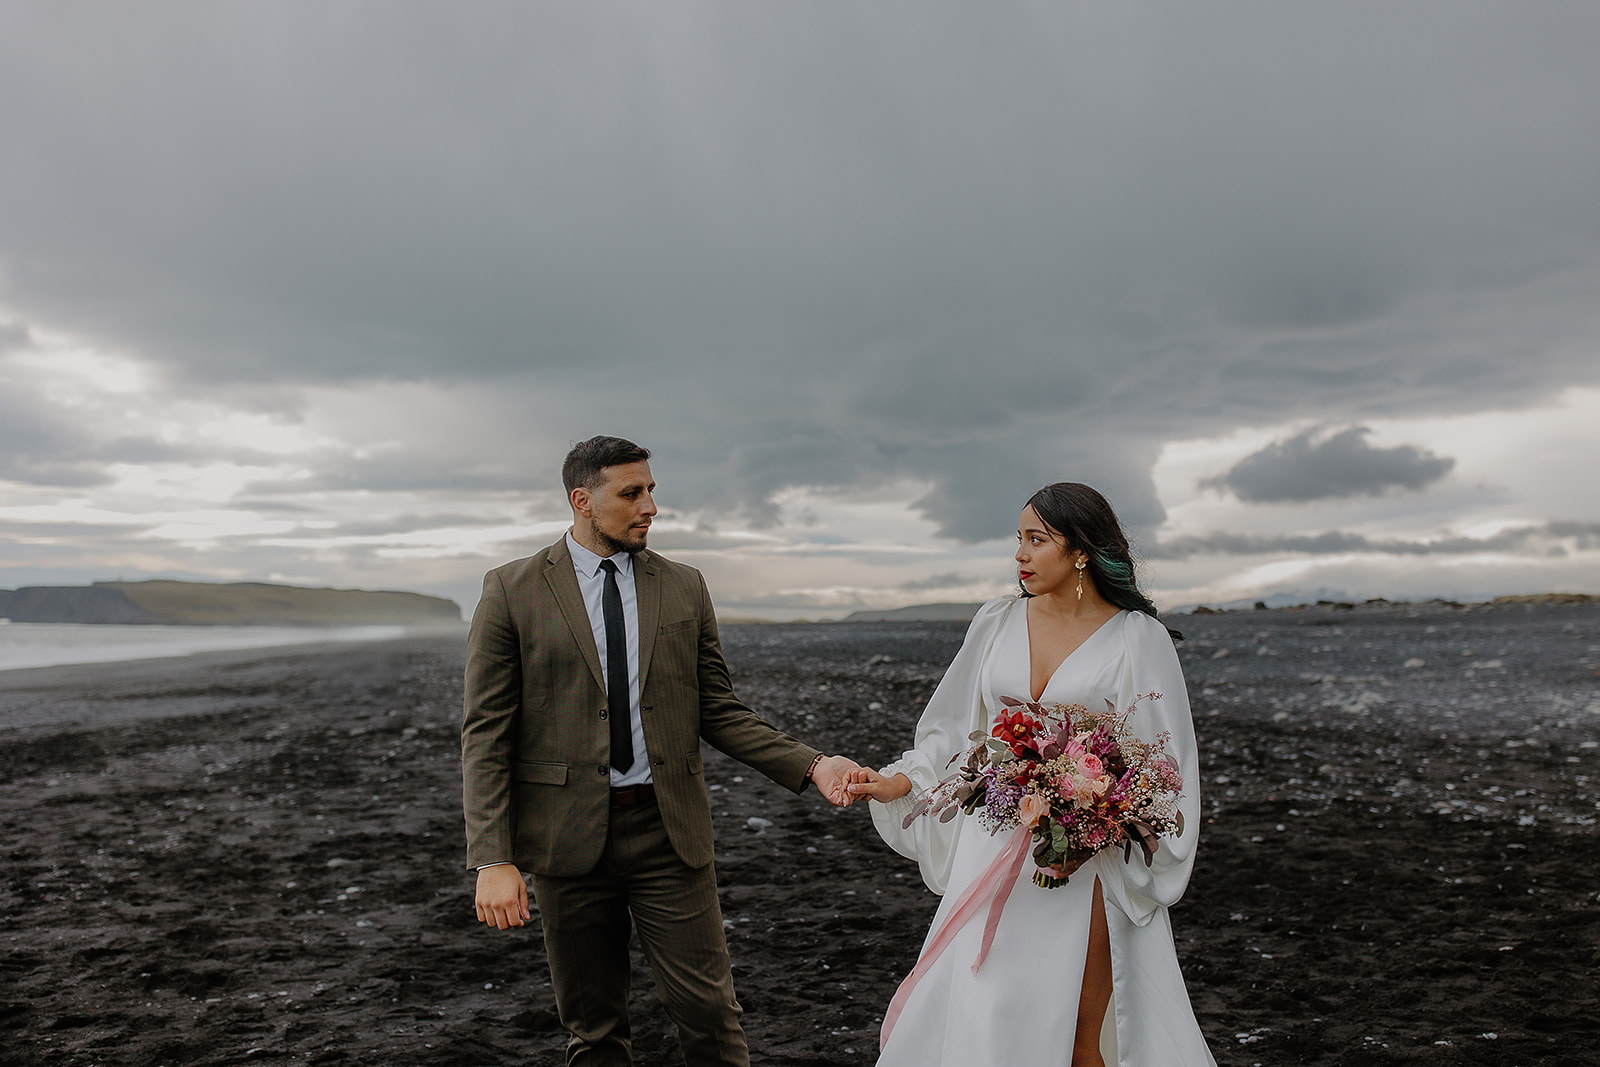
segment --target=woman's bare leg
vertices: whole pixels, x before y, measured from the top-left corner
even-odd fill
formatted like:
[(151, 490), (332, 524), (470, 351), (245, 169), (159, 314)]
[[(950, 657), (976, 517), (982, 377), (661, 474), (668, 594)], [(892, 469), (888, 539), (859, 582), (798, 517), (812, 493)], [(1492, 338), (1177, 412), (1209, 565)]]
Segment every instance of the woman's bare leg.
[(1101, 886), (1097, 877), (1094, 887), (1087, 956), (1080, 995), (1071, 1066), (1076, 1067), (1106, 1067), (1099, 1044), (1104, 1018), (1112, 995), (1112, 970), (1108, 934)]

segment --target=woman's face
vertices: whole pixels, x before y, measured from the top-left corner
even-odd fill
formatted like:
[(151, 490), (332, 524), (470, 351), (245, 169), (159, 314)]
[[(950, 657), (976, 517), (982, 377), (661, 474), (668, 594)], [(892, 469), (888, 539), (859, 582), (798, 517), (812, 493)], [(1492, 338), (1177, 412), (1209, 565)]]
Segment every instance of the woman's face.
[(1029, 593), (1038, 596), (1066, 590), (1069, 584), (1076, 581), (1075, 561), (1077, 554), (1068, 552), (1061, 536), (1048, 528), (1032, 507), (1028, 506), (1021, 512), (1018, 529), (1018, 547), (1014, 558), (1018, 564), (1021, 584)]

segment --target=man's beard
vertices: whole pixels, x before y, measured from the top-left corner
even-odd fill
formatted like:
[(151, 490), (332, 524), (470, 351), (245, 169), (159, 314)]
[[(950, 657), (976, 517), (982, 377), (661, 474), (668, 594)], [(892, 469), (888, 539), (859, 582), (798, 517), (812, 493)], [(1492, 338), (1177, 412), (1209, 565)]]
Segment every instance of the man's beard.
[(596, 525), (593, 530), (597, 540), (609, 550), (609, 554), (624, 552), (630, 555), (634, 555), (646, 548), (647, 534), (642, 535), (633, 541), (627, 541), (611, 536)]

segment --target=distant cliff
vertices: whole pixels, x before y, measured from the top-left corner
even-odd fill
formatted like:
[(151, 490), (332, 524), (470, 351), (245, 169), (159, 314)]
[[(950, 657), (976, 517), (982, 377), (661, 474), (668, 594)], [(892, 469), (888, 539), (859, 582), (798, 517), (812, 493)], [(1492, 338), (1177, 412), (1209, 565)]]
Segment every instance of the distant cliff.
[(915, 622), (946, 621), (969, 622), (982, 605), (981, 603), (932, 603), (885, 610), (861, 610), (844, 617), (842, 622), (871, 622), (898, 621)]
[(459, 607), (454, 601), (414, 593), (313, 588), (257, 583), (221, 584), (162, 580), (139, 582), (98, 582), (86, 587), (27, 587), (15, 590), (0, 590), (0, 617), (16, 622), (119, 624), (214, 625), (427, 625), (462, 621)]

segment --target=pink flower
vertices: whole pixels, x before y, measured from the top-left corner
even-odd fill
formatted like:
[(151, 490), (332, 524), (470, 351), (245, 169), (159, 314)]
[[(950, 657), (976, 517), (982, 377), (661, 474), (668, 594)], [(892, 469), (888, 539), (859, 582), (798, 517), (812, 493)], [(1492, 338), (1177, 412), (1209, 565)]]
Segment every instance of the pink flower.
[(1040, 819), (1049, 812), (1050, 804), (1048, 800), (1036, 793), (1030, 791), (1023, 796), (1017, 806), (1017, 815), (1020, 823), (1031, 830), (1036, 827)]
[(1079, 774), (1069, 774), (1063, 776), (1057, 791), (1062, 798), (1072, 802), (1082, 809), (1092, 806), (1097, 799), (1105, 795), (1109, 787), (1108, 779), (1101, 776), (1090, 777)]
[(1101, 760), (1091, 753), (1085, 753), (1078, 761), (1079, 771), (1084, 777), (1098, 779), (1104, 774), (1104, 768)]

